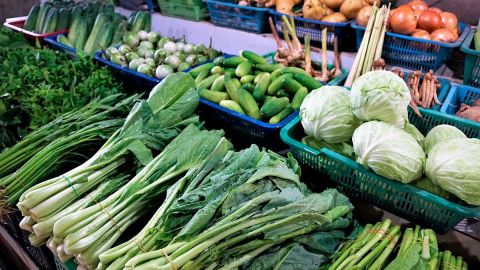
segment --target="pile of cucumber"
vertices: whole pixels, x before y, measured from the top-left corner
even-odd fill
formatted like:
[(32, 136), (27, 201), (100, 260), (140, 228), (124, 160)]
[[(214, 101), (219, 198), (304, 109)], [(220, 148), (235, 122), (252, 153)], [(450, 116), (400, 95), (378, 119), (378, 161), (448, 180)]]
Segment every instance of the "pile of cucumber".
[(147, 12), (142, 12), (132, 13), (132, 14), (127, 21), (127, 18), (119, 14), (115, 13), (113, 9), (109, 9), (99, 13), (95, 17), (90, 14), (81, 13), (75, 17), (69, 30), (68, 36), (61, 35), (57, 37), (57, 41), (65, 45), (87, 53), (93, 53), (101, 49), (105, 49), (110, 46), (120, 44), (123, 37), (129, 31), (133, 31), (137, 32), (145, 29), (149, 31), (151, 27), (151, 15)]
[(241, 51), (239, 56), (227, 58), (217, 57), (214, 61), (192, 69), (189, 73), (195, 80), (200, 97), (252, 118), (274, 124), (279, 122), (299, 108), (306, 95), (312, 90), (322, 87), (321, 83), (306, 73), (303, 69), (294, 67), (284, 67), (278, 64), (270, 64), (261, 56), (249, 51)]
[(41, 34), (50, 33), (71, 28), (75, 18), (80, 15), (93, 17), (93, 21), (97, 15), (97, 14), (107, 12), (114, 12), (114, 6), (111, 4), (105, 4), (97, 2), (77, 3), (74, 1), (47, 1), (39, 5), (34, 5), (30, 11), (24, 26), (24, 29), (30, 31)]

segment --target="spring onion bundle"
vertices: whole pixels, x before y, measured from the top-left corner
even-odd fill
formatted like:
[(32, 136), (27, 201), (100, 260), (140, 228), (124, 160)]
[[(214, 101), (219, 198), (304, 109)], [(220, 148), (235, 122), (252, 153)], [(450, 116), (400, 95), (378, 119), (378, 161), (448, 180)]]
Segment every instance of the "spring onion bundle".
[[(24, 216), (28, 218), (28, 223), (33, 229), (38, 238), (45, 239), (51, 237), (52, 227), (62, 216), (56, 215), (79, 201), (85, 194), (89, 193), (103, 182), (122, 173), (146, 165), (153, 160), (152, 151), (160, 151), (189, 124), (198, 124), (198, 117), (192, 115), (198, 103), (198, 94), (194, 89), (194, 81), (189, 75), (177, 73), (170, 76), (152, 90), (148, 99), (137, 102), (126, 119), (122, 127), (116, 131), (98, 151), (83, 164), (63, 174), (38, 184), (32, 187), (22, 194), (17, 205)], [(46, 221), (51, 226), (42, 227), (34, 225)], [(72, 230), (87, 223), (80, 223), (70, 228)], [(131, 165), (125, 166), (128, 161)], [(51, 239), (49, 243), (55, 244)]]
[[(99, 269), (180, 269), (223, 269), (235, 269), (240, 266), (269, 264), (273, 267), (285, 263), (285, 257), (308, 256), (315, 258), (303, 269), (317, 269), (333, 252), (343, 237), (343, 232), (339, 231), (350, 224), (349, 214), (352, 207), (347, 198), (334, 190), (328, 190), (320, 194), (312, 194), (299, 180), (299, 166), (293, 158), (284, 158), (272, 152), (261, 151), (255, 146), (240, 152), (227, 151), (225, 147), (219, 148), (199, 167), (188, 178), (184, 178), (169, 189), (165, 201), (144, 229), (132, 239), (101, 254)], [(310, 244), (311, 250), (316, 250), (319, 254), (306, 251), (305, 246)], [(331, 253), (323, 255), (327, 250)]]
[[(80, 110), (68, 113), (47, 125), (40, 128), (27, 136), (17, 144), (1, 154), (0, 168), (3, 176), (0, 180), (0, 193), (4, 198), (7, 205), (12, 205), (17, 202), (21, 194), (36, 183), (41, 181), (60, 168), (64, 168), (67, 163), (73, 158), (77, 158), (94, 151), (116, 130), (121, 126), (136, 97), (132, 96), (122, 100), (122, 95), (113, 95), (106, 98), (92, 102)], [(93, 151), (86, 151), (91, 148)]]

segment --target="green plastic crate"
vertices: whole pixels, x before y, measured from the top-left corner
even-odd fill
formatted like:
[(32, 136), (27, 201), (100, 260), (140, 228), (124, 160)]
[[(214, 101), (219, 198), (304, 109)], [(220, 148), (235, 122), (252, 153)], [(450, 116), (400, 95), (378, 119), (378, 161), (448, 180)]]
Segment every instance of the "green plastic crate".
[[(322, 82), (322, 84), (335, 86), (342, 85), (344, 83), (348, 76), (348, 70), (342, 67), (341, 69), (342, 71), (341, 75), (327, 82), (326, 84)], [(273, 52), (263, 55), (264, 59), (265, 57), (269, 63), (276, 63), (275, 59), (274, 61), (275, 53), (276, 52)], [(335, 66), (328, 64), (327, 65), (327, 66), (329, 70)], [(321, 64), (317, 63), (315, 64), (319, 65)]]
[(183, 18), (198, 21), (202, 20), (209, 16), (207, 7), (202, 0), (157, 0), (162, 14), (169, 16), (171, 16)]
[(480, 51), (473, 49), (473, 41), (474, 35), (476, 31), (476, 28), (472, 28), (464, 41), (461, 46), (460, 50), (465, 53), (466, 57), (465, 58), (464, 71), (463, 84), (476, 87), (480, 87)]
[(65, 263), (61, 262), (59, 258), (55, 256), (55, 265), (57, 270), (76, 270), (78, 265), (72, 259), (66, 262)]
[[(330, 177), (332, 181), (339, 185), (339, 189), (351, 197), (362, 199), (381, 208), (422, 225), (433, 229), (439, 233), (444, 233), (452, 229), (463, 219), (467, 217), (480, 217), (480, 207), (470, 207), (457, 204), (410, 185), (384, 178), (354, 161), (326, 148), (321, 149), (320, 151), (301, 143), (304, 132), (300, 122), (300, 118), (296, 117), (281, 130), (281, 137), (284, 142), (289, 145), (292, 153), (297, 160), (303, 165), (311, 168)], [(419, 108), (424, 118), (419, 118), (413, 113), (409, 113), (410, 122), (414, 125), (424, 134), (437, 125), (445, 123), (452, 124), (465, 131), (474, 128), (467, 123), (457, 122), (453, 119), (447, 119), (439, 112)], [(480, 129), (475, 132), (466, 133), (473, 137), (480, 136)]]

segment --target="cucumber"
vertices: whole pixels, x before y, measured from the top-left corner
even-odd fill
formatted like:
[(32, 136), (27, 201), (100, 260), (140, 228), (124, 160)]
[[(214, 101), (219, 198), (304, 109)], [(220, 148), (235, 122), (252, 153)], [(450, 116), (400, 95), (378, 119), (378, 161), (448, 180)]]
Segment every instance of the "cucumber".
[(247, 61), (248, 60), (240, 56), (233, 56), (235, 57), (226, 58), (224, 61), (223, 66), (228, 67), (232, 67), (236, 68), (240, 63)]
[(296, 74), (307, 74), (305, 70), (297, 67), (285, 67), (281, 69), (280, 73), (283, 74), (289, 73)]
[(147, 23), (149, 25), (151, 22), (150, 14), (147, 12), (138, 12), (135, 17), (131, 30), (133, 33), (137, 33), (141, 30), (150, 31), (150, 26), (147, 27)]
[(287, 90), (293, 94), (295, 94), (297, 91), (299, 89), (303, 87), (304, 86), (295, 80), (296, 79), (290, 78), (286, 78), (283, 85), (285, 86)]
[(224, 56), (219, 56), (215, 58), (212, 62), (216, 65), (221, 65), (219, 66), (223, 65), (225, 58)]
[(211, 89), (213, 91), (223, 91), (225, 90), (224, 79), (224, 75), (220, 76), (213, 82)]
[(88, 38), (88, 22), (86, 21), (79, 21), (78, 25), (76, 28), (76, 33), (73, 40), (69, 38), (70, 43), (71, 43), (76, 50), (80, 50), (83, 51), (86, 42)]
[(131, 27), (132, 27), (136, 16), (138, 12), (139, 11), (133, 11), (129, 16), (127, 21), (128, 23), (128, 30), (131, 31)]
[(58, 42), (65, 45), (70, 47), (74, 47), (72, 43), (69, 41), (67, 37), (63, 35), (59, 35), (57, 38), (57, 42)]
[(33, 30), (37, 33), (40, 33), (42, 29), (43, 25), (43, 21), (46, 19), (48, 10), (50, 9), (46, 1), (40, 5), (40, 9), (37, 16), (35, 24), (35, 30)]
[(270, 118), (269, 122), (270, 124), (274, 124), (278, 123), (282, 120), (288, 116), (295, 111), (294, 110), (290, 105), (287, 105), (283, 110), (276, 115), (271, 118)]
[(258, 84), (260, 80), (261, 79), (263, 74), (265, 74), (265, 72), (260, 72), (262, 73), (258, 73), (255, 78), (254, 80), (254, 84)]
[(205, 69), (206, 70), (201, 71), (199, 75), (195, 78), (195, 84), (197, 88), (198, 86), (204, 79), (208, 77), (209, 73), (209, 70)]
[(82, 13), (83, 11), (81, 7), (80, 6), (76, 6), (72, 8), (70, 18), (70, 24), (69, 29), (73, 28), (72, 27), (72, 25), (75, 19), (78, 18), (82, 17), (83, 14)]
[(214, 67), (210, 70), (211, 75), (212, 74), (222, 74), (223, 72), (223, 68), (219, 66), (216, 66)]
[(36, 23), (41, 8), (37, 5), (34, 5), (30, 10), (28, 17), (24, 25), (24, 29), (30, 31), (35, 31)]
[(289, 94), (287, 90), (285, 89), (279, 89), (281, 90), (277, 91), (276, 96), (279, 97), (289, 97)]
[(244, 84), (249, 83), (253, 81), (255, 77), (254, 75), (244, 75), (246, 76), (242, 76), (240, 80), (241, 84)]
[(301, 87), (296, 93), (293, 98), (291, 105), (294, 110), (299, 109), (304, 99), (308, 94), (308, 89), (305, 87)]
[(92, 53), (95, 52), (97, 47), (98, 41), (100, 37), (100, 33), (105, 24), (108, 22), (108, 16), (104, 14), (100, 14), (96, 17), (94, 25), (91, 31), (86, 43), (84, 47), (84, 51), (88, 53)]
[(271, 96), (267, 96), (269, 95), (265, 96), (264, 102), (267, 102), (273, 99), (276, 99), (278, 97)]
[[(85, 21), (86, 20), (81, 20), (80, 17), (72, 17), (73, 22), (71, 22), (69, 31), (67, 36), (70, 42), (73, 43), (74, 43), (77, 38), (78, 28), (81, 21)], [(87, 31), (88, 29), (88, 22), (87, 24)]]
[(246, 90), (251, 93), (253, 93), (253, 91), (255, 87), (256, 86), (251, 83), (248, 83), (244, 84), (240, 87)]
[(126, 21), (122, 21), (116, 26), (115, 30), (110, 46), (116, 46), (116, 45), (121, 43), (122, 37), (126, 34), (128, 25)]
[(247, 59), (255, 64), (265, 64), (267, 63), (266, 59), (259, 55), (253, 52), (246, 50), (242, 50), (241, 52), (240, 50), (240, 55), (245, 58)]
[(246, 115), (247, 115), (255, 119), (260, 119), (261, 115), (258, 106), (253, 97), (249, 92), (244, 89), (240, 88), (239, 90), (238, 88), (238, 95), (239, 103), (246, 113)]
[(215, 68), (215, 64), (211, 63), (208, 63), (204, 64), (195, 68), (194, 68), (187, 73), (192, 76), (194, 78), (196, 78), (202, 71), (207, 70), (207, 72), (211, 72), (210, 71), (214, 66)]
[(61, 30), (68, 29), (70, 24), (70, 12), (69, 10), (65, 8), (61, 8), (59, 11), (59, 16), (58, 21), (56, 27), (56, 31)]
[(263, 100), (265, 94), (267, 90), (270, 83), (270, 74), (268, 73), (264, 73), (259, 81), (256, 85), (253, 92), (253, 96), (255, 99), (255, 100), (259, 101)]
[(245, 115), (245, 112), (240, 105), (236, 102), (232, 100), (224, 100), (220, 101), (219, 105), (226, 108), (237, 112)]
[(94, 51), (98, 51), (99, 49), (104, 50), (108, 49), (107, 48), (111, 43), (113, 35), (114, 35), (115, 27), (112, 22), (108, 22), (103, 25), (103, 26), (100, 32), (99, 33), (99, 38), (98, 38), (96, 46), (94, 46)]
[(298, 74), (294, 74), (294, 79), (308, 89), (309, 91), (317, 89), (322, 87), (323, 85), (322, 83), (318, 81), (314, 78), (310, 76), (311, 75), (296, 73)]
[(145, 12), (145, 22), (143, 28), (146, 32), (150, 32), (151, 30), (151, 20), (152, 22), (151, 13), (149, 12)]
[(58, 21), (58, 9), (54, 8), (51, 8), (47, 16), (47, 18), (44, 25), (42, 29), (42, 33), (50, 33), (55, 32), (57, 23)]
[(237, 88), (231, 77), (229, 74), (225, 74), (224, 78), (224, 82), (226, 90), (231, 100), (236, 101), (234, 102), (239, 102), (238, 87)]
[(238, 77), (242, 77), (246, 75), (248, 75), (252, 73), (252, 69), (253, 63), (249, 61), (245, 61), (245, 62), (240, 63), (237, 67), (235, 71), (235, 73)]
[(264, 103), (260, 110), (261, 115), (269, 118), (277, 114), (283, 110), (289, 103), (289, 99), (286, 97), (283, 97), (279, 98), (274, 98), (270, 99)]
[(210, 101), (218, 104), (219, 103), (223, 100), (227, 100), (228, 98), (228, 94), (224, 92), (214, 91), (206, 89), (200, 89), (199, 92), (199, 96)]
[(278, 64), (271, 64), (265, 63), (267, 64), (255, 64), (254, 67), (256, 70), (260, 70), (260, 71), (272, 73), (273, 72), (276, 70), (282, 69), (283, 67), (282, 65)]
[(241, 87), (241, 82), (236, 78), (232, 78), (232, 80), (236, 87), (239, 88)]
[(281, 75), (281, 73), (280, 75), (282, 69), (278, 69), (272, 72), (271, 73), (271, 80), (274, 81), (277, 77)]
[(271, 82), (271, 83), (268, 87), (267, 92), (269, 95), (273, 95), (277, 93), (282, 87), (284, 83), (285, 80), (289, 78), (293, 78), (293, 74), (288, 73), (286, 74), (281, 75)]
[(225, 69), (224, 70), (224, 74), (229, 74), (230, 77), (235, 77), (235, 69), (227, 68)]
[(207, 89), (211, 87), (216, 79), (220, 77), (220, 75), (218, 74), (214, 74), (201, 81), (197, 87), (199, 90), (202, 89)]

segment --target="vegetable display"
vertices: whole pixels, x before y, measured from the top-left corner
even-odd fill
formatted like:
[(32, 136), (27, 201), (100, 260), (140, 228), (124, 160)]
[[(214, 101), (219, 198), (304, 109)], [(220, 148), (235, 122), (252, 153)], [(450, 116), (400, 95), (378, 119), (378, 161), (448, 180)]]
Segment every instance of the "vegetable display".
[(10, 147), (18, 140), (30, 132), (50, 122), (64, 113), (81, 108), (97, 97), (103, 98), (121, 91), (121, 84), (111, 76), (110, 71), (105, 68), (100, 68), (88, 58), (80, 57), (72, 60), (66, 54), (49, 50), (30, 48), (1, 48), (0, 49), (0, 59), (3, 59), (0, 65), (0, 110), (0, 147)]
[(261, 56), (249, 51), (241, 51), (239, 56), (227, 58), (222, 57), (216, 58), (213, 62), (202, 65), (188, 72), (195, 79), (197, 90), (202, 98), (218, 104), (223, 107), (272, 124), (278, 123), (299, 108), (309, 91), (320, 88), (322, 84), (310, 76), (302, 69), (294, 67), (284, 67), (279, 64), (270, 64)]
[(196, 45), (174, 40), (166, 37), (162, 37), (156, 32), (147, 32), (142, 30), (137, 32), (131, 32), (124, 36), (123, 43), (118, 47), (110, 47), (104, 51), (102, 56), (106, 59), (114, 63), (138, 72), (161, 79), (165, 78), (170, 74), (178, 71), (182, 71), (191, 67), (208, 61), (218, 56), (220, 53), (212, 48), (208, 48), (203, 45)]
[[(389, 20), (389, 28), (393, 32), (419, 38), (436, 41), (450, 43), (454, 42), (459, 38), (460, 30), (456, 15), (450, 12), (445, 12), (437, 8), (429, 8), (425, 2), (421, 0), (415, 0), (392, 10)], [(366, 26), (365, 21), (363, 20), (358, 20), (359, 25)]]
[(30, 45), (22, 34), (15, 31), (13, 31), (3, 26), (0, 26), (0, 46), (3, 48), (20, 48), (29, 47)]
[[(35, 5), (31, 8), (24, 26), (24, 29), (30, 31), (41, 34), (54, 32), (67, 29), (72, 28), (73, 24), (77, 17), (83, 15), (87, 16), (87, 15), (95, 17), (98, 14), (103, 12), (114, 13), (114, 8), (113, 4), (104, 4), (98, 1), (76, 3), (75, 1), (45, 1), (40, 5)], [(87, 17), (83, 19), (89, 19)]]

